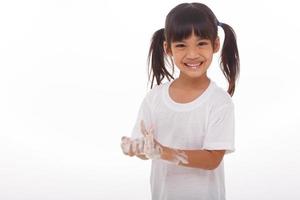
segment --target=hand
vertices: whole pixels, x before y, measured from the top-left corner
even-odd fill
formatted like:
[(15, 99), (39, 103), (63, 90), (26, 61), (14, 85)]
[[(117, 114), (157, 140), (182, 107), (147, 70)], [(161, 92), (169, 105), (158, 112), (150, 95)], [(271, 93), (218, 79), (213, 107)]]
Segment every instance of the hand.
[(122, 150), (125, 155), (133, 156), (134, 155), (132, 151), (131, 142), (130, 138), (125, 136), (124, 135), (121, 139), (121, 146)]
[(162, 145), (156, 140), (154, 138), (153, 130), (151, 127), (148, 132), (146, 129), (143, 121), (141, 121), (141, 132), (143, 133), (145, 142), (144, 147), (144, 151), (143, 153), (150, 159), (161, 159), (166, 160), (177, 165), (182, 164), (188, 164), (188, 158), (184, 151), (179, 150), (166, 147)]
[(122, 144), (121, 142), (121, 147), (125, 155), (133, 156), (137, 156), (141, 158), (145, 159), (145, 157), (151, 159), (156, 159), (161, 158), (161, 154), (163, 147), (161, 144), (154, 139), (153, 129), (149, 129), (149, 131), (146, 130), (145, 126), (143, 121), (141, 121), (140, 127), (142, 133), (144, 137), (132, 140), (131, 138), (125, 136), (121, 138)]
[(163, 147), (158, 141), (154, 139), (153, 129), (151, 127), (148, 132), (148, 130), (146, 130), (143, 120), (142, 120), (140, 124), (141, 128), (141, 131), (144, 136), (144, 145), (143, 152), (147, 158), (152, 159), (159, 159), (162, 157)]
[(144, 142), (143, 138), (135, 139), (136, 140), (131, 140), (131, 138), (124, 136), (121, 140), (121, 147), (125, 155), (134, 156), (134, 155), (138, 156), (142, 154), (143, 155)]

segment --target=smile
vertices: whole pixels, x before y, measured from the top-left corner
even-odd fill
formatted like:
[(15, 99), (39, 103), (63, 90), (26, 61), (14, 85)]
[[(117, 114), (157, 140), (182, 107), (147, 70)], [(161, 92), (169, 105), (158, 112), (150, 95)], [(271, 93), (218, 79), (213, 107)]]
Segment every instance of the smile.
[(200, 67), (203, 63), (204, 62), (200, 62), (198, 63), (184, 63), (185, 66), (192, 69), (196, 69), (200, 68)]

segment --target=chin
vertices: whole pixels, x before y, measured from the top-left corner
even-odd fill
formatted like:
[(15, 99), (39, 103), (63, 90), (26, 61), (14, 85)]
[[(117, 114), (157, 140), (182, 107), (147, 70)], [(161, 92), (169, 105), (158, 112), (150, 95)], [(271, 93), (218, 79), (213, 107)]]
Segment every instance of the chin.
[(181, 71), (181, 73), (183, 73), (186, 77), (193, 78), (193, 79), (196, 78), (201, 78), (206, 75), (206, 73), (200, 72), (196, 73), (198, 72), (194, 73), (196, 72), (185, 71)]

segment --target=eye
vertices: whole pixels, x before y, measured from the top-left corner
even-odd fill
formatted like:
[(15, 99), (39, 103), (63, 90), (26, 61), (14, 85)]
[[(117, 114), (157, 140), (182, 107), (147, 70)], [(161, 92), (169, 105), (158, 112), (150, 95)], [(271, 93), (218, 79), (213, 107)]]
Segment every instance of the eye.
[(209, 44), (206, 42), (199, 42), (198, 45), (200, 46), (204, 46)]
[(186, 46), (183, 44), (176, 44), (175, 47), (180, 48), (182, 48)]

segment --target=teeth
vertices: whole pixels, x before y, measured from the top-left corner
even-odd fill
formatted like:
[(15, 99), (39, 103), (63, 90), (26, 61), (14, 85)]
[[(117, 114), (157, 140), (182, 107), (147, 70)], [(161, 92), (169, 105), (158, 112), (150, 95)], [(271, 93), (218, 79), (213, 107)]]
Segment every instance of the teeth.
[(187, 63), (188, 66), (192, 66), (193, 67), (201, 65), (199, 64), (201, 63), (193, 64), (189, 64)]
[(201, 63), (191, 64), (186, 63), (187, 66), (190, 67), (195, 67), (193, 68), (198, 67), (199, 67)]

